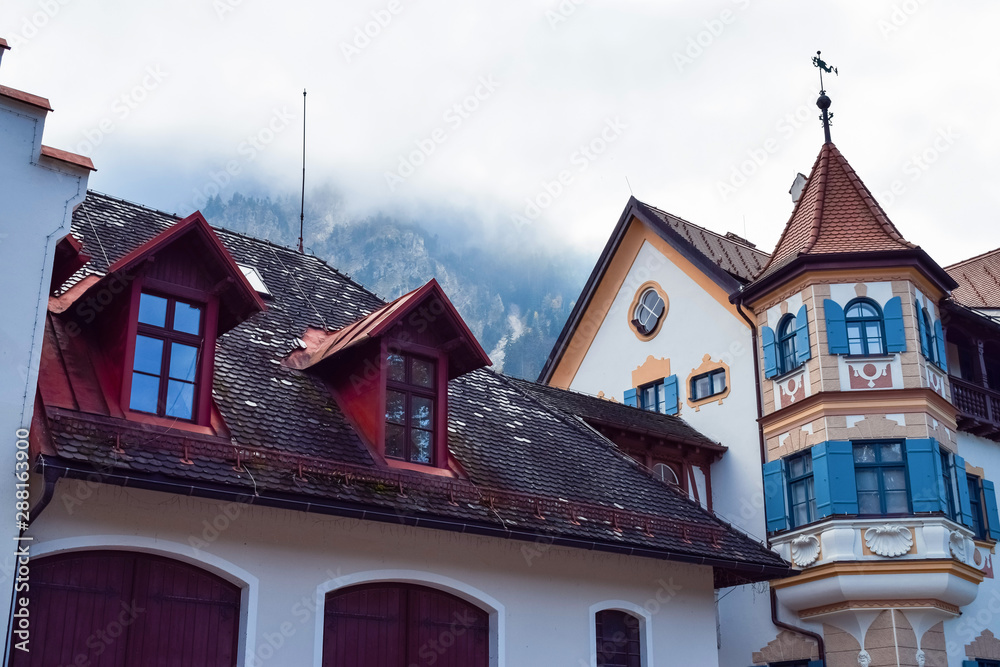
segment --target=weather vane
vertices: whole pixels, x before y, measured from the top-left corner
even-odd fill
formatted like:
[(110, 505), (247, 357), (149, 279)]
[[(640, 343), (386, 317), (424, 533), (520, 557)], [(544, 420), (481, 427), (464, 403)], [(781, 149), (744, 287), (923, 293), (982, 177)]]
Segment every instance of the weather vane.
[(826, 143), (831, 143), (830, 126), (834, 114), (828, 111), (831, 104), (831, 100), (826, 94), (822, 75), (824, 72), (839, 75), (837, 68), (829, 66), (821, 58), (821, 51), (817, 51), (817, 55), (812, 58), (813, 65), (819, 69), (821, 89), (820, 96), (817, 101), (817, 105), (822, 111), (822, 115), (819, 117), (823, 124)]

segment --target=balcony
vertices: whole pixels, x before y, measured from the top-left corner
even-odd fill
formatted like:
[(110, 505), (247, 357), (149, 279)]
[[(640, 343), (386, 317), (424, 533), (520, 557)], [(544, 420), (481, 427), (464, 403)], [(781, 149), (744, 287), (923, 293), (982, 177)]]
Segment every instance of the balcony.
[(976, 435), (996, 441), (1000, 441), (1000, 392), (951, 376), (950, 379), (952, 390), (953, 403), (958, 410), (958, 428)]

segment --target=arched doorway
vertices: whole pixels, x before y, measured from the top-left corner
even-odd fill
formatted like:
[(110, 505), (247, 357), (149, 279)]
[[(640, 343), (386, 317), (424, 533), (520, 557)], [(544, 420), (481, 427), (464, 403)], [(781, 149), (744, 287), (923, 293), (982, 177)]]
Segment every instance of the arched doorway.
[(239, 587), (193, 565), (163, 557), (127, 551), (80, 551), (45, 557), (31, 562), (29, 605), (33, 629), (29, 652), (12, 649), (12, 667), (50, 667), (54, 665), (89, 665), (93, 667), (130, 667), (138, 665), (155, 665), (163, 667), (232, 667), (236, 665), (241, 593)]
[(455, 596), (436, 589), (410, 584), (384, 582), (357, 586), (330, 592), (326, 595), (323, 644), (323, 667), (407, 667), (414, 664), (441, 667), (487, 667), (489, 663), (489, 613)]

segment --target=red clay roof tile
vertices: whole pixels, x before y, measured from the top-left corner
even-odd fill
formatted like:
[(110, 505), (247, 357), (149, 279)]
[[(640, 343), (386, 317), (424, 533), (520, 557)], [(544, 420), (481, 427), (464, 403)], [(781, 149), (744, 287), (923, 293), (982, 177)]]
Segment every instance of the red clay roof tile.
[(962, 261), (951, 266), (945, 267), (945, 271), (960, 285), (952, 293), (953, 298), (963, 305), (975, 308), (1000, 308), (1000, 248)]

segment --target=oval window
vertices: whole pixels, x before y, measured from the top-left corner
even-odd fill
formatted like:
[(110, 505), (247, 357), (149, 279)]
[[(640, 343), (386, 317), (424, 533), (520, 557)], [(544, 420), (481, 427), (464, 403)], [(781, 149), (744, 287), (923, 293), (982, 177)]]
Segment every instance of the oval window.
[(634, 309), (632, 322), (638, 332), (643, 335), (649, 335), (656, 329), (663, 315), (665, 307), (665, 302), (656, 289), (651, 287), (644, 291)]

